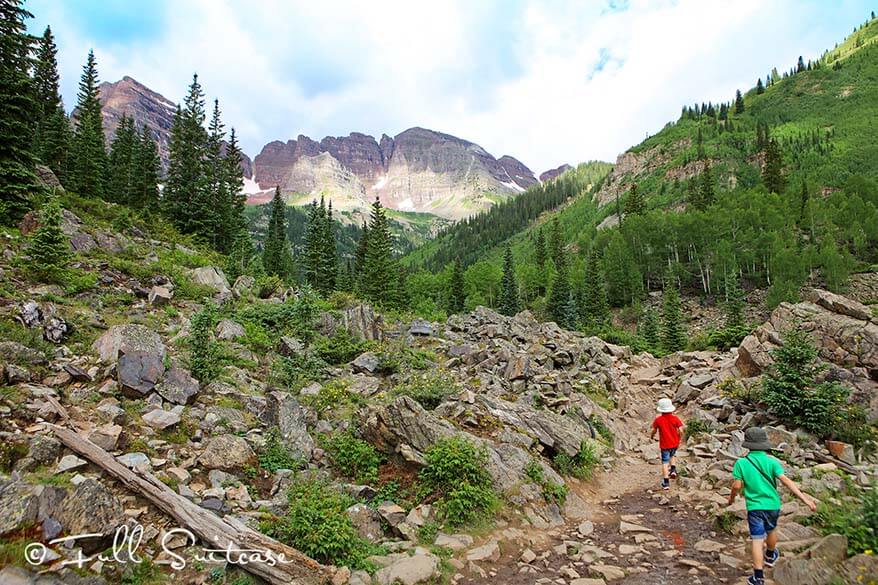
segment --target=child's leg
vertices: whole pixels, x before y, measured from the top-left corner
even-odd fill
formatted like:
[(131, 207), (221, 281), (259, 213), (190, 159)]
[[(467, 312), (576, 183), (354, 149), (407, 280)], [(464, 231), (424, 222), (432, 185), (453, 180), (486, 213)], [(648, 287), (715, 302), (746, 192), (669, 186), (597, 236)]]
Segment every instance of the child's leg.
[(662, 476), (665, 480), (669, 479), (669, 470), (671, 458), (669, 450), (663, 449), (661, 451), (662, 472)]
[(773, 551), (777, 549), (778, 536), (776, 529), (767, 534), (765, 542), (767, 550), (771, 550)]
[(764, 552), (763, 548), (765, 541), (762, 539), (753, 539), (751, 542), (751, 552), (753, 567), (755, 570), (762, 571), (764, 567)]

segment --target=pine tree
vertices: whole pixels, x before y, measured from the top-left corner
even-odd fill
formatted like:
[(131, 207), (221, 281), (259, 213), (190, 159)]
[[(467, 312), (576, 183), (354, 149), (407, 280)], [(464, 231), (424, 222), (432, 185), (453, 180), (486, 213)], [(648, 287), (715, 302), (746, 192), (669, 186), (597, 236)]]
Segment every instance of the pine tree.
[(23, 8), (23, 2), (19, 0), (0, 0), (0, 223), (11, 224), (21, 218), (30, 206), (30, 194), (38, 190), (34, 168), (35, 158), (32, 148), (32, 140), (37, 107), (33, 95), (33, 87), (29, 74), (32, 39), (26, 32), (25, 20), (33, 16)]
[(196, 233), (204, 236), (208, 235), (205, 231), (209, 222), (208, 215), (212, 214), (204, 170), (208, 137), (204, 124), (206, 115), (205, 110), (204, 93), (198, 81), (198, 76), (194, 75), (183, 108), (178, 107), (173, 123), (169, 145), (169, 161), (165, 186), (162, 199), (165, 214), (183, 233)]
[(744, 101), (743, 96), (740, 90), (736, 90), (735, 103), (735, 114), (740, 114), (744, 113), (745, 109)]
[(231, 194), (227, 192), (226, 169), (223, 153), (225, 130), (222, 122), (218, 99), (215, 98), (205, 146), (205, 159), (203, 163), (204, 179), (204, 204), (211, 210), (199, 219), (200, 231), (213, 248), (222, 252), (226, 252), (231, 248), (232, 234), (232, 216), (231, 207), (232, 201)]
[(448, 298), (448, 311), (455, 314), (463, 312), (465, 307), (466, 295), (462, 264), (459, 258), (454, 260), (451, 276), (449, 281)]
[(57, 49), (51, 29), (48, 25), (39, 41), (33, 77), (36, 103), (37, 107), (34, 137), (34, 151), (45, 165), (49, 167), (62, 182), (66, 181), (65, 175), (70, 137), (69, 124), (60, 95), (57, 59)]
[(304, 246), (302, 256), (304, 264), (304, 273), (307, 282), (323, 295), (328, 295), (335, 287), (335, 277), (337, 270), (335, 252), (335, 240), (331, 225), (331, 207), (328, 213), (325, 201), (321, 196), (320, 205), (315, 200), (311, 205), (306, 224)]
[(366, 253), (368, 246), (369, 229), (368, 224), (364, 221), (354, 256), (353, 276), (354, 278), (354, 288), (359, 291), (361, 286), (361, 276), (365, 271), (365, 265)]
[(234, 278), (247, 272), (255, 253), (245, 214), (246, 202), (246, 195), (243, 191), (241, 166), (242, 152), (238, 144), (236, 133), (232, 127), (223, 162), (223, 192), (230, 198), (228, 223), (227, 227), (231, 251), (229, 255), (230, 278)]
[(598, 251), (593, 248), (587, 259), (582, 298), (582, 306), (580, 306), (580, 316), (583, 324), (589, 328), (598, 328), (608, 323), (610, 319), (610, 314), (605, 280)]
[(69, 263), (71, 256), (69, 239), (63, 231), (61, 221), (62, 217), (60, 205), (57, 198), (53, 196), (48, 199), (41, 212), (40, 224), (31, 241), (31, 245), (28, 251), (32, 269), (38, 276), (51, 280), (58, 280)]
[(806, 182), (803, 179), (800, 195), (800, 202), (799, 225), (801, 225), (805, 223), (810, 197)]
[(102, 111), (98, 91), (99, 82), (94, 52), (90, 50), (84, 67), (79, 86), (76, 121), (71, 151), (70, 174), (74, 188), (81, 196), (103, 198), (105, 194), (105, 180), (107, 173), (107, 159), (102, 122)]
[(267, 274), (285, 278), (289, 276), (291, 262), (287, 246), (285, 212), (286, 206), (281, 196), (279, 185), (275, 191), (271, 206), (269, 223), (264, 244), (262, 261), (264, 269)]
[(556, 260), (556, 274), (546, 304), (547, 313), (558, 325), (567, 329), (576, 329), (577, 315), (576, 306), (569, 279), (566, 260), (562, 252)]
[(603, 269), (607, 285), (607, 296), (611, 305), (619, 307), (631, 304), (641, 297), (643, 290), (643, 282), (642, 275), (632, 252), (620, 230), (613, 230), (609, 240), (603, 252)]
[(757, 95), (765, 94), (763, 93), (766, 91), (761, 78), (759, 78), (756, 85), (756, 91)]
[(377, 197), (372, 206), (372, 211), (364, 263), (364, 272), (360, 275), (362, 292), (366, 299), (373, 302), (382, 307), (391, 307), (394, 299), (394, 284), (397, 280), (398, 276), (396, 265), (393, 255), (393, 242), (386, 216), (380, 201)]
[(675, 285), (671, 282), (666, 282), (664, 293), (662, 323), (662, 337), (661, 344), (664, 351), (670, 353), (684, 349), (687, 342), (686, 335), (682, 323), (679, 292)]
[(806, 70), (806, 67), (802, 56), (799, 56), (796, 69), (795, 72), (798, 73), (802, 72)]
[(786, 187), (785, 178), (783, 174), (783, 162), (782, 153), (779, 145), (774, 138), (769, 138), (765, 150), (765, 162), (762, 174), (763, 181), (769, 192), (776, 193), (783, 193)]
[(744, 292), (739, 282), (736, 273), (725, 277), (725, 300), (724, 304), (725, 312), (725, 327), (729, 329), (736, 328), (740, 328), (744, 326), (744, 318), (743, 311), (745, 303), (744, 298)]
[(646, 210), (646, 204), (643, 196), (638, 189), (636, 184), (633, 184), (626, 199), (625, 204), (624, 212), (626, 216), (637, 215), (643, 215)]
[[(324, 294), (328, 295), (336, 289), (336, 278), (338, 270), (337, 248), (332, 207), (332, 203), (330, 200), (326, 213), (322, 219), (321, 232), (320, 273), (321, 290)], [(405, 271), (400, 271), (400, 278), (404, 283), (405, 277)], [(405, 291), (399, 290), (396, 293), (400, 294)], [(404, 306), (397, 302), (396, 306)], [(401, 296), (396, 300), (401, 301)]]
[(507, 244), (504, 255), (504, 259), (500, 308), (501, 313), (508, 316), (512, 316), (518, 313), (520, 309), (519, 293), (514, 264), (514, 259), (511, 247)]
[(660, 340), (659, 321), (657, 311), (652, 307), (647, 307), (642, 316), (638, 324), (638, 333), (653, 353), (660, 347)]
[(687, 204), (694, 209), (702, 209), (703, 207), (701, 200), (701, 191), (699, 188), (697, 180), (693, 176), (687, 183)]
[(134, 186), (137, 181), (136, 174), (138, 170), (135, 160), (137, 153), (139, 138), (134, 126), (134, 121), (123, 113), (112, 144), (108, 162), (109, 169), (106, 193), (107, 200), (128, 205), (132, 204), (134, 200)]
[(557, 270), (559, 265), (564, 263), (564, 242), (559, 219), (557, 215), (554, 215), (552, 220), (549, 245), (552, 260)]
[(710, 166), (706, 165), (700, 177), (699, 194), (699, 201), (698, 208), (705, 209), (715, 202), (714, 182)]
[(158, 180), (160, 169), (160, 161), (156, 144), (148, 127), (144, 125), (141, 134), (137, 135), (137, 141), (134, 153), (132, 180), (128, 205), (150, 211), (157, 206), (159, 201)]
[(545, 268), (547, 257), (547, 253), (544, 233), (542, 228), (540, 228), (537, 233), (535, 245), (535, 262), (542, 272)]

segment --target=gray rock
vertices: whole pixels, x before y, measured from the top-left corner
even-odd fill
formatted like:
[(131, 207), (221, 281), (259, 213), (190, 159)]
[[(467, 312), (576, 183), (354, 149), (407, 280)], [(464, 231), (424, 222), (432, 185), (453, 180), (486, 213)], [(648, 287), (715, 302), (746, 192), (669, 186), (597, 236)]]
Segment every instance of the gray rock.
[(372, 508), (362, 503), (358, 503), (349, 507), (346, 512), (351, 519), (359, 535), (370, 542), (377, 542), (383, 537), (383, 533), (380, 514)]
[(173, 292), (168, 288), (164, 286), (153, 286), (150, 290), (148, 296), (148, 302), (154, 306), (161, 306), (168, 305), (171, 301), (173, 297)]
[(373, 374), (380, 368), (380, 361), (377, 355), (372, 352), (365, 352), (356, 358), (351, 364), (352, 369), (354, 373), (367, 374)]
[(39, 509), (39, 499), (33, 486), (21, 480), (0, 480), (0, 536), (4, 535), (17, 529), (35, 522)]
[(117, 529), (125, 520), (123, 509), (118, 499), (100, 483), (92, 479), (87, 480), (73, 487), (62, 502), (55, 518), (64, 527), (64, 531), (69, 534), (84, 534), (88, 533), (100, 535), (87, 539), (77, 540), (77, 545), (82, 546), (84, 552), (88, 554), (106, 547)]
[(295, 456), (305, 462), (310, 461), (314, 450), (314, 442), (307, 429), (305, 414), (295, 397), (286, 392), (272, 391), (266, 397), (266, 407), (264, 413), (266, 423), (271, 426), (277, 426), (282, 440)]
[(220, 435), (209, 440), (206, 448), (199, 458), (199, 463), (207, 469), (233, 470), (244, 467), (253, 461), (255, 455), (253, 451), (243, 438), (233, 435)]
[(89, 434), (89, 440), (96, 445), (107, 451), (112, 451), (116, 450), (122, 433), (122, 427), (112, 423), (98, 427)]
[(370, 305), (361, 304), (333, 313), (325, 312), (321, 314), (318, 332), (331, 337), (338, 329), (343, 329), (355, 336), (366, 340), (379, 341), (384, 338), (384, 324), (382, 316), (376, 313)]
[(180, 415), (174, 412), (160, 409), (156, 409), (144, 414), (142, 417), (144, 423), (157, 430), (164, 430), (179, 423), (181, 419)]
[(192, 279), (194, 283), (211, 288), (218, 293), (230, 293), (230, 287), (227, 279), (223, 271), (217, 267), (208, 266), (199, 268), (189, 271), (188, 275)]
[(280, 355), (287, 357), (291, 357), (296, 356), (304, 352), (304, 346), (301, 341), (295, 338), (286, 336), (282, 336), (280, 339), (277, 350)]
[(221, 340), (232, 340), (244, 337), (246, 333), (244, 327), (240, 324), (234, 321), (227, 319), (221, 319), (216, 327), (215, 332), (216, 337)]
[(200, 384), (191, 374), (188, 370), (174, 366), (165, 373), (160, 383), (155, 387), (155, 391), (166, 400), (175, 404), (182, 405), (190, 403), (199, 392)]
[(61, 458), (56, 469), (56, 473), (58, 474), (78, 469), (88, 464), (86, 461), (72, 454), (68, 454)]
[(248, 296), (252, 294), (252, 289), (255, 283), (255, 279), (251, 276), (243, 275), (237, 278), (232, 288), (233, 295), (237, 298), (240, 298)]
[(13, 385), (20, 383), (29, 382), (31, 381), (31, 374), (28, 370), (13, 364), (8, 364), (5, 366), (4, 373), (5, 379), (8, 384)]
[(155, 387), (164, 372), (164, 353), (158, 353), (134, 350), (120, 355), (117, 365), (117, 373), (119, 385), (124, 394), (131, 398), (142, 398), (150, 393)]
[(160, 355), (163, 360), (166, 350), (160, 336), (148, 328), (138, 324), (127, 324), (112, 327), (103, 334), (99, 339), (95, 341), (92, 347), (98, 354), (102, 362), (109, 364), (115, 362), (121, 354), (137, 351)]
[(430, 322), (423, 319), (414, 319), (410, 325), (409, 330), (409, 334), (417, 336), (425, 336), (429, 337), (434, 335), (434, 330), (433, 326)]
[(45, 356), (40, 352), (17, 342), (8, 341), (4, 341), (0, 343), (0, 354), (4, 359), (17, 364), (34, 365), (42, 365), (47, 363)]
[(132, 452), (121, 455), (116, 458), (119, 463), (131, 469), (150, 471), (152, 467), (150, 459), (146, 454), (139, 452)]
[(411, 556), (405, 556), (376, 572), (375, 579), (379, 585), (413, 585), (426, 582), (438, 576), (440, 571), (440, 563), (439, 558), (428, 552), (424, 551)]
[(43, 319), (43, 314), (38, 303), (32, 300), (30, 300), (23, 304), (19, 311), (19, 319), (26, 327), (31, 328), (39, 327)]

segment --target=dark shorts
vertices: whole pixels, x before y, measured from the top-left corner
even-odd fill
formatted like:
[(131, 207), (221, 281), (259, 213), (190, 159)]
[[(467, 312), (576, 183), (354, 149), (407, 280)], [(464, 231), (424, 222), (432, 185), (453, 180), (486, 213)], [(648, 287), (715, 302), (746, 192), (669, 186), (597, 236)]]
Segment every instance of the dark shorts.
[(661, 449), (661, 459), (662, 463), (669, 463), (671, 458), (674, 457), (677, 451), (677, 447), (669, 449)]
[(754, 510), (748, 512), (747, 517), (749, 530), (751, 539), (756, 540), (761, 540), (765, 538), (767, 534), (773, 532), (777, 527), (780, 510)]

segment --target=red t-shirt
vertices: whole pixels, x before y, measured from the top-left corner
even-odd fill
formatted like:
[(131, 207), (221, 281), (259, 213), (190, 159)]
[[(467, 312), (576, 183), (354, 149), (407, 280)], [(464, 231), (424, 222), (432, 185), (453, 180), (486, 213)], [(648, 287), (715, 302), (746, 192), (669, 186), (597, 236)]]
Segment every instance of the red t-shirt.
[(654, 420), (652, 427), (659, 430), (659, 443), (660, 449), (670, 449), (679, 447), (680, 441), (680, 435), (678, 429), (683, 427), (683, 423), (678, 417), (671, 413), (663, 413)]

